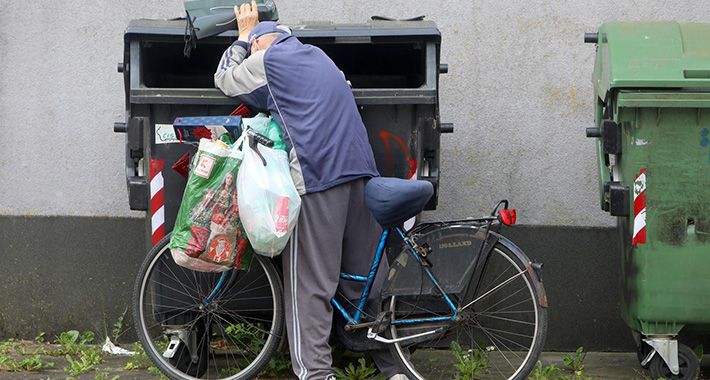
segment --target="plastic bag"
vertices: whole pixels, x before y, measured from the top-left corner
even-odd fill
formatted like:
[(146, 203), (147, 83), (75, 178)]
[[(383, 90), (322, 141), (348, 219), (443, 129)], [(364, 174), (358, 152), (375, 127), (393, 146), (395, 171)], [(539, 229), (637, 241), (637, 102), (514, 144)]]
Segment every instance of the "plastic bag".
[(269, 257), (273, 257), (281, 253), (288, 241), (297, 221), (301, 203), (300, 198), (291, 178), (287, 153), (283, 150), (269, 148), (262, 145), (251, 145), (246, 138), (243, 145), (243, 161), (238, 174), (237, 183), (238, 202), (241, 220), (251, 245), (256, 253)]
[(172, 234), (170, 244), (171, 254), (177, 264), (193, 270), (205, 272), (219, 272), (231, 269), (248, 269), (251, 262), (252, 256), (239, 216), (236, 182), (242, 160), (242, 152), (234, 147), (229, 147), (222, 142), (202, 139), (190, 169), (188, 180)]
[(286, 148), (281, 129), (277, 122), (271, 117), (263, 113), (260, 113), (251, 118), (242, 118), (243, 130), (250, 129), (268, 138), (274, 142), (273, 149), (286, 151)]

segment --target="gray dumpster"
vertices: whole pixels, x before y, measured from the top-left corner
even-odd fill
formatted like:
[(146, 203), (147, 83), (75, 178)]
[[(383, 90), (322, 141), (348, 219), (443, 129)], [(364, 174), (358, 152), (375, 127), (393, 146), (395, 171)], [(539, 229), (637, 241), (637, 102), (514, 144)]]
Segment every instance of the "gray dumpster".
[[(124, 75), (126, 120), (115, 124), (114, 131), (126, 133), (126, 173), (130, 209), (147, 211), (146, 226), (149, 248), (172, 228), (186, 181), (183, 176), (172, 169), (174, 163), (193, 148), (187, 145), (176, 143), (170, 127), (177, 116), (194, 116), (227, 115), (238, 105), (237, 100), (224, 96), (213, 84), (213, 74), (222, 53), (237, 37), (236, 31), (231, 31), (200, 41), (188, 59), (183, 56), (185, 24), (184, 20), (132, 20), (125, 32), (124, 58), (118, 69)], [(431, 181), (438, 190), (440, 147), (440, 133), (453, 131), (453, 126), (439, 122), (438, 74), (446, 71), (446, 65), (440, 65), (440, 33), (432, 21), (380, 21), (359, 24), (339, 24), (327, 23), (290, 25), (294, 33), (301, 41), (318, 46), (330, 56), (351, 82), (355, 98), (366, 126), (379, 170), (382, 175), (409, 178), (413, 176)], [(435, 209), (437, 202), (436, 194), (426, 208)]]

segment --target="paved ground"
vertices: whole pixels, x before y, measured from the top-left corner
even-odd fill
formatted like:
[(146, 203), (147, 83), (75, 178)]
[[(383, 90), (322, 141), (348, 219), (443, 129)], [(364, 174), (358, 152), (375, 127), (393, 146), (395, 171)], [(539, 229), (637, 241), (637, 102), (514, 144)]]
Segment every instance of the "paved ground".
[[(641, 370), (638, 364), (635, 353), (588, 353), (584, 361), (584, 375), (593, 379), (638, 380), (652, 380), (646, 371)], [(54, 362), (54, 367), (40, 371), (12, 372), (0, 369), (0, 379), (29, 379), (33, 380), (48, 379), (67, 379), (69, 374), (64, 368), (70, 365), (63, 356), (51, 356), (45, 354), (61, 347), (56, 345), (41, 345), (31, 342), (16, 343), (9, 351), (5, 346), (4, 356), (0, 355), (0, 368), (3, 368), (2, 357), (11, 358), (19, 360), (23, 357), (21, 353), (28, 355), (37, 352), (42, 353), (41, 357), (44, 362)], [(98, 380), (119, 378), (127, 380), (150, 379), (158, 379), (162, 377), (145, 369), (150, 364), (139, 359), (122, 356), (107, 356), (95, 369), (74, 378), (79, 380), (91, 379)], [(562, 358), (563, 353), (545, 353), (541, 359), (544, 365), (552, 364), (564, 369)], [(126, 365), (130, 360), (142, 368), (130, 370), (126, 370)], [(703, 372), (710, 375), (710, 367), (706, 367)], [(562, 372), (557, 375), (569, 375), (569, 372)], [(704, 363), (710, 362), (710, 358), (706, 357)], [(433, 373), (431, 379), (439, 380)], [(0, 354), (4, 353), (1, 345), (0, 346)]]

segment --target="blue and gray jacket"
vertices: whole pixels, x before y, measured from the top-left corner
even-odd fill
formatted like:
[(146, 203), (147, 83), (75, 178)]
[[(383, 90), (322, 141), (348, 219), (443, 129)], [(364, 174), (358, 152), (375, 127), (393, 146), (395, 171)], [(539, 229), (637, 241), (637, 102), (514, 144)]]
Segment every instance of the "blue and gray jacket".
[(292, 178), (300, 194), (318, 192), (359, 178), (378, 176), (372, 150), (368, 140), (367, 132), (360, 116), (351, 90), (343, 74), (326, 54), (318, 48), (301, 42), (291, 34), (283, 34), (277, 38), (269, 48), (247, 56), (248, 44), (238, 40), (225, 51), (214, 76), (216, 86), (228, 96), (237, 98), (254, 110), (268, 111), (283, 129), (289, 155)]

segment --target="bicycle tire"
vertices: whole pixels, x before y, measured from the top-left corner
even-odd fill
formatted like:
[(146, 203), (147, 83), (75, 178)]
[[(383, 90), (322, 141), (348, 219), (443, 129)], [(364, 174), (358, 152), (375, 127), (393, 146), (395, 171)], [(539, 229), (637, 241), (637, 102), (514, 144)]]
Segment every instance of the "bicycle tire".
[[(432, 339), (418, 340), (414, 339), (412, 343), (403, 342), (390, 344), (389, 348), (395, 360), (411, 380), (425, 380), (427, 372), (437, 373), (436, 378), (466, 378), (459, 372), (445, 373), (454, 364), (439, 370), (425, 367), (430, 366), (436, 367), (442, 365), (427, 363), (421, 357), (431, 360), (458, 360), (451, 352), (451, 344), (446, 345), (447, 340), (457, 340), (465, 355), (470, 358), (478, 352), (485, 351), (486, 358), (481, 360), (488, 366), (474, 376), (478, 379), (505, 379), (520, 380), (525, 379), (533, 369), (542, 351), (547, 333), (547, 309), (540, 304), (540, 293), (544, 293), (544, 288), (534, 271), (528, 270), (529, 260), (523, 255), (522, 259), (499, 241), (491, 252), (491, 258), (504, 258), (519, 275), (511, 284), (522, 278), (528, 292), (530, 303), (534, 305), (535, 325), (531, 343), (523, 360), (515, 365), (506, 356), (500, 348), (506, 344), (514, 345), (507, 341), (512, 336), (498, 330), (494, 333), (485, 327), (478, 328), (488, 332), (480, 335), (489, 337), (493, 344), (489, 346), (474, 340), (478, 335), (471, 334), (464, 337), (473, 343), (463, 344), (459, 340), (463, 334), (452, 337), (454, 330), (467, 323), (459, 321), (448, 326), (445, 332), (431, 335)], [(403, 314), (409, 317), (419, 306), (406, 305), (406, 300), (398, 301), (396, 296), (392, 296), (385, 302), (394, 317)], [(425, 330), (403, 326), (399, 327), (391, 324), (388, 330), (390, 338), (400, 338), (420, 332)], [(521, 321), (514, 322), (512, 317), (493, 316), (494, 313), (484, 309), (484, 313), (478, 314), (477, 319), (493, 318), (510, 319), (507, 323), (530, 323)], [(502, 356), (511, 368), (506, 372), (503, 364), (494, 369), (490, 368), (495, 359), (499, 361)], [(441, 316), (443, 313), (435, 313), (430, 303), (421, 309), (432, 310), (432, 316)], [(418, 358), (411, 357), (408, 347), (417, 348)], [(441, 325), (431, 324), (427, 329), (431, 330)], [(477, 292), (476, 296), (485, 295), (485, 291)], [(509, 309), (504, 313), (512, 313), (517, 311)], [(496, 289), (504, 289), (508, 284)], [(402, 332), (409, 328), (410, 333)], [(486, 288), (486, 292), (495, 288)], [(421, 311), (416, 317), (422, 317)], [(436, 276), (435, 266), (432, 270)], [(485, 277), (486, 271), (480, 277)], [(482, 318), (487, 313), (491, 315)], [(432, 351), (442, 351), (437, 354)], [(461, 319), (467, 318), (462, 315)], [(491, 351), (486, 351), (492, 347)]]
[[(161, 265), (175, 266), (170, 271), (175, 277), (173, 281), (178, 280), (177, 271), (195, 279), (191, 285), (201, 293), (204, 283), (209, 293), (215, 281), (207, 281), (220, 274), (196, 272), (177, 266), (172, 259), (169, 248), (170, 233), (150, 250), (139, 270), (133, 292), (133, 315), (134, 325), (140, 342), (151, 361), (170, 379), (191, 379), (200, 378), (242, 380), (250, 379), (256, 376), (264, 369), (280, 346), (284, 330), (283, 289), (279, 274), (270, 259), (255, 255), (250, 272), (235, 271), (213, 302), (214, 307), (200, 311), (198, 305), (186, 306), (183, 311), (177, 306), (205, 298), (199, 293), (187, 301), (167, 307), (161, 304), (148, 302), (162, 296), (152, 289), (162, 284), (157, 280), (159, 274), (166, 275), (160, 269)], [(257, 289), (258, 282), (250, 279), (266, 277), (266, 284), (258, 287), (267, 289), (272, 298), (258, 297), (247, 297), (250, 302), (260, 302), (272, 305), (271, 318), (260, 318), (240, 315), (241, 310), (225, 310), (231, 305), (240, 300), (237, 296), (241, 294), (262, 294), (265, 290)], [(180, 344), (172, 359), (163, 358), (163, 350), (156, 346), (166, 340), (165, 332), (177, 324), (184, 327), (191, 320), (191, 327), (184, 329), (195, 336), (197, 354), (191, 356), (186, 344)], [(230, 327), (236, 326), (240, 329), (249, 329), (253, 327), (254, 334), (263, 335), (263, 345), (253, 350), (256, 356), (252, 360), (245, 358), (240, 362), (232, 352), (233, 368), (228, 355), (229, 351), (248, 350), (253, 342), (238, 341), (227, 333)], [(153, 325), (149, 325), (160, 307), (174, 314), (168, 318), (164, 312), (162, 319)], [(161, 330), (163, 335), (150, 336), (149, 330)], [(239, 282), (246, 277), (250, 282), (240, 287)], [(219, 368), (218, 363), (227, 361), (228, 368)], [(213, 347), (218, 344), (233, 346), (227, 347)], [(189, 296), (181, 291), (183, 297)], [(238, 288), (238, 293), (231, 292)], [(231, 323), (225, 328), (227, 322)]]

